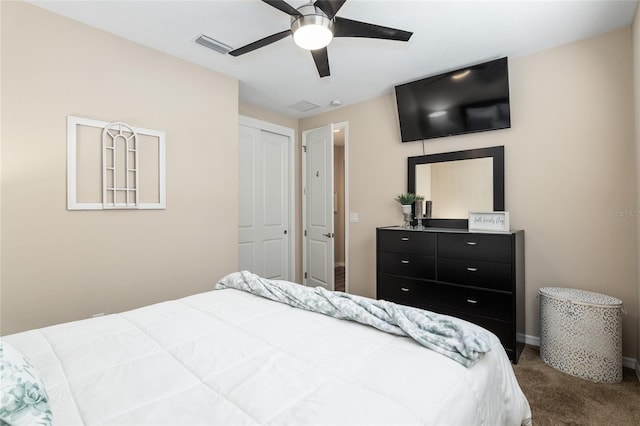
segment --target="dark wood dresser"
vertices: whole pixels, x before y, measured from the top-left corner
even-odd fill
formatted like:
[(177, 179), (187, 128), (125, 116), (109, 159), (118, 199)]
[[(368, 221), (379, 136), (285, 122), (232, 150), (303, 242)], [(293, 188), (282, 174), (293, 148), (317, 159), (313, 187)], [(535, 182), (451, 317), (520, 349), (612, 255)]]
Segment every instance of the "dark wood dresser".
[(515, 231), (500, 233), (470, 233), (465, 230), (445, 229), (408, 230), (400, 227), (377, 228), (377, 298), (458, 317), (485, 327), (499, 337), (510, 359), (516, 364), (524, 345), (525, 321), (524, 288), (524, 231)]

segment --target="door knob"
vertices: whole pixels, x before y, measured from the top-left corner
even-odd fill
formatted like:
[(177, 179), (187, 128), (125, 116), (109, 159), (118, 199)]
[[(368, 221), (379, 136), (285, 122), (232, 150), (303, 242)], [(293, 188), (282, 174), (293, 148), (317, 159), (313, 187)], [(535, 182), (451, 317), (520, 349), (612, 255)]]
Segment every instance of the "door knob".
[(327, 233), (325, 234), (321, 234), (324, 236), (328, 238), (332, 238), (334, 237), (334, 233)]

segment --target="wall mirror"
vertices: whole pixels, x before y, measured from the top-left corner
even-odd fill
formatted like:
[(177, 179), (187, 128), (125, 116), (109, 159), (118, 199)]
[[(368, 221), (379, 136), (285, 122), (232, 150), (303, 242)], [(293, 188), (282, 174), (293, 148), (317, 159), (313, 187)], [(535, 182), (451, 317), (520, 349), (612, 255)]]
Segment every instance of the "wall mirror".
[(429, 227), (468, 228), (468, 212), (504, 211), (504, 146), (493, 147), (420, 156), (408, 157), (408, 191), (425, 197), (425, 201), (430, 201), (431, 216), (423, 220), (423, 225)]

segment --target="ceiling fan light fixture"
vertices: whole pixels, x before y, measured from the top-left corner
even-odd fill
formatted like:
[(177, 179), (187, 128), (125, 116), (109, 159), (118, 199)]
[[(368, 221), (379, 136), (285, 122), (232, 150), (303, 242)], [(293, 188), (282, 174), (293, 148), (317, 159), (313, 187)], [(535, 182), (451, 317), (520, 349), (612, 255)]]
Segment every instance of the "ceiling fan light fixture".
[(326, 47), (331, 41), (333, 37), (333, 22), (324, 16), (318, 15), (307, 15), (296, 19), (292, 22), (291, 29), (295, 43), (300, 47), (307, 50), (316, 50)]
[(407, 42), (412, 37), (412, 32), (397, 29), (339, 17), (337, 13), (347, 0), (308, 0), (310, 2), (296, 8), (286, 0), (262, 0), (262, 2), (290, 16), (290, 28), (260, 39), (236, 49), (229, 51), (229, 55), (236, 57), (248, 53), (276, 42), (291, 35), (298, 46), (310, 52), (318, 72), (319, 77), (323, 78), (331, 75), (327, 47), (334, 37), (354, 37), (402, 41)]

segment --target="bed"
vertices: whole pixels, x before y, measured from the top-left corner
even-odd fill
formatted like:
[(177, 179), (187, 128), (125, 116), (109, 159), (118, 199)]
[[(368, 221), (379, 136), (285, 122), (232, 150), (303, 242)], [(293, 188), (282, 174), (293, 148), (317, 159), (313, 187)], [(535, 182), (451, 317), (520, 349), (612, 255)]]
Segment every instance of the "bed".
[(517, 425), (530, 423), (530, 408), (516, 380), (509, 360), (496, 336), (472, 324), (463, 322), (470, 330), (488, 333), (490, 349), (469, 367), (425, 347), (409, 337), (384, 332), (370, 326), (301, 309), (236, 288), (222, 288), (125, 312), (3, 336), (3, 375), (8, 375), (6, 365), (11, 355), (25, 358), (25, 367), (32, 367), (35, 381), (45, 388), (48, 406), (38, 399), (22, 411), (28, 417), (12, 416), (5, 408), (9, 400), (16, 412), (16, 395), (12, 394), (4, 377), (0, 418), (10, 424), (99, 425), (352, 425), (399, 424), (424, 425)]

